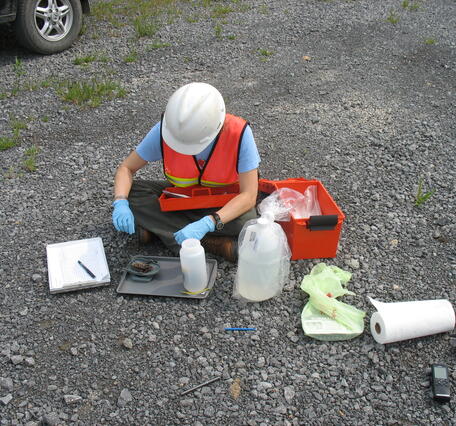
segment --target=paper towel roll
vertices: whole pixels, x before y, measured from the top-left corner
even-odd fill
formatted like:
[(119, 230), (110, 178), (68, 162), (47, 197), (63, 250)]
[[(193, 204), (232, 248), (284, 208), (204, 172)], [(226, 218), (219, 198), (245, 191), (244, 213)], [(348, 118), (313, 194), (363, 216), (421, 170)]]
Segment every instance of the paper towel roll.
[(455, 327), (455, 313), (450, 301), (443, 299), (435, 300), (385, 303), (369, 298), (371, 302), (377, 310), (371, 317), (370, 324), (371, 332), (375, 340), (379, 343), (384, 344), (435, 334), (450, 331)]

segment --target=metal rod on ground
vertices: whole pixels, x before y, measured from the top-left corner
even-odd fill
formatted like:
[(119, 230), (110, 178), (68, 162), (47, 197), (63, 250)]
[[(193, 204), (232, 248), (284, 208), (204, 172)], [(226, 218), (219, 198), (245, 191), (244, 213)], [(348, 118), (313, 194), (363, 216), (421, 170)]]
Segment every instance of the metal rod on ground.
[(205, 382), (195, 386), (181, 393), (181, 396), (183, 396), (206, 385), (207, 385), (221, 379), (221, 377), (219, 376)]

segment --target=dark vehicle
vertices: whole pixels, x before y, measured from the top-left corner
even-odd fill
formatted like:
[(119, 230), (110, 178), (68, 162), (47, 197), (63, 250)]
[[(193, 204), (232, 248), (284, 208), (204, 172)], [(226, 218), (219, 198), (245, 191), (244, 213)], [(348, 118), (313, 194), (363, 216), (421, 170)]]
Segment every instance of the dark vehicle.
[(43, 54), (50, 54), (62, 51), (70, 47), (78, 35), (81, 29), (83, 17), (83, 13), (89, 13), (90, 9), (89, 0), (0, 0), (0, 23), (5, 23), (9, 22), (13, 23), (18, 41), (25, 47), (35, 52)]

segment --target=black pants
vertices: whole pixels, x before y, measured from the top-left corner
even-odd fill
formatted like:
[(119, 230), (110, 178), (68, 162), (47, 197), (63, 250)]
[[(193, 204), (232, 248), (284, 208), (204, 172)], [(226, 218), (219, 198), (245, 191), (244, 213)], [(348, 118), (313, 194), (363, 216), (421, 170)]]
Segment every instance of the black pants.
[[(196, 221), (209, 214), (218, 210), (220, 208), (187, 210), (180, 211), (162, 212), (157, 198), (161, 195), (163, 189), (172, 185), (167, 181), (157, 181), (135, 180), (133, 184), (128, 198), (130, 206), (135, 218), (135, 223), (150, 231), (161, 239), (164, 244), (176, 254), (179, 252), (180, 246), (174, 239), (173, 233), (181, 229), (190, 223)], [(209, 235), (237, 237), (246, 221), (257, 217), (256, 208), (252, 209), (235, 219), (231, 221), (224, 226), (223, 230), (207, 234)]]

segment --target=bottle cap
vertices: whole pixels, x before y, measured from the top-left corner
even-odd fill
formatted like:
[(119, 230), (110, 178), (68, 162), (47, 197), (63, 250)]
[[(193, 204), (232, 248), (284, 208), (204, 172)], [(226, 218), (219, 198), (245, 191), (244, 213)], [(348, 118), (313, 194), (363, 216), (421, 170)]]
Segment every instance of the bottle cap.
[(187, 251), (191, 252), (199, 250), (200, 246), (201, 248), (200, 240), (194, 238), (190, 238), (183, 241), (181, 247)]

